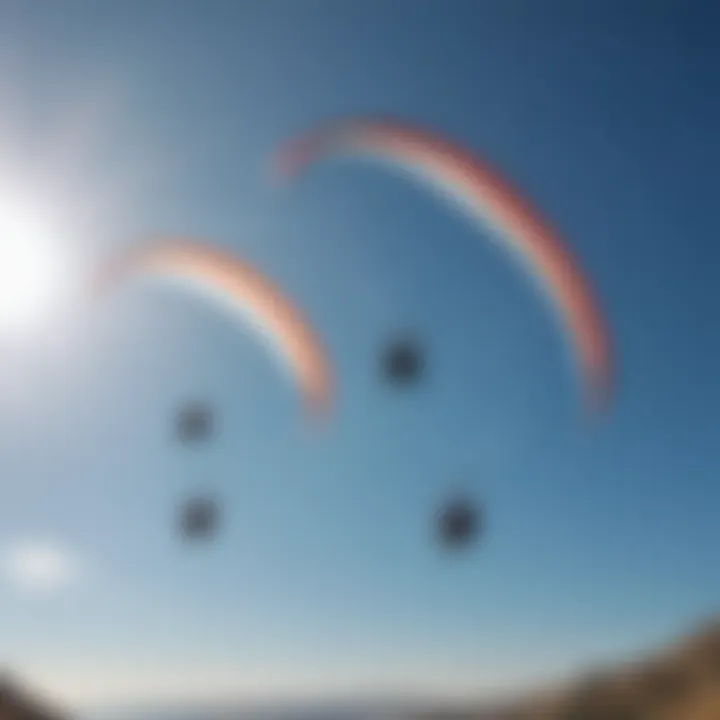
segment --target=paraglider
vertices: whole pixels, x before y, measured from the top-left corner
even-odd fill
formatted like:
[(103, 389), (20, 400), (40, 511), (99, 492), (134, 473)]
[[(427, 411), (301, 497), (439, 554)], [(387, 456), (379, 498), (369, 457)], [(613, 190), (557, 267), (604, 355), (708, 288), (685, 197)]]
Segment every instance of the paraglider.
[(466, 498), (457, 498), (444, 506), (438, 516), (437, 531), (440, 542), (445, 547), (451, 549), (457, 549), (468, 546), (475, 540), (482, 530), (483, 520), (481, 510)]
[(182, 407), (177, 414), (175, 425), (176, 436), (183, 444), (197, 444), (208, 440), (213, 434), (215, 422), (213, 409), (207, 404), (198, 402), (193, 402)]
[(219, 519), (219, 510), (217, 504), (212, 498), (200, 496), (191, 498), (184, 503), (181, 508), (179, 522), (179, 528), (182, 536), (187, 540), (208, 539), (215, 534)]
[(123, 282), (139, 275), (175, 279), (223, 301), (237, 314), (245, 313), (253, 325), (272, 342), (273, 347), (284, 361), (296, 383), (310, 415), (317, 418), (326, 417), (332, 403), (332, 378), (329, 360), (316, 334), (299, 310), (277, 287), (248, 264), (219, 250), (188, 241), (168, 239), (126, 250), (111, 259), (96, 276), (95, 291), (103, 292), (115, 288)]
[(369, 156), (388, 161), (423, 177), (459, 202), (476, 220), (497, 230), (504, 243), (519, 254), (533, 276), (540, 280), (562, 322), (582, 376), (588, 407), (598, 410), (605, 406), (611, 391), (611, 361), (609, 340), (600, 311), (588, 283), (558, 235), (529, 203), (520, 196), (494, 168), (462, 148), (438, 136), (398, 121), (360, 118), (334, 121), (304, 134), (288, 143), (278, 154), (274, 168), (281, 177), (293, 178), (314, 162), (330, 156), (347, 154)]
[(424, 370), (424, 358), (423, 353), (417, 342), (409, 338), (403, 338), (393, 341), (385, 350), (381, 359), (381, 369), (386, 379), (394, 385), (407, 386), (419, 380)]
[[(175, 433), (178, 440), (186, 446), (200, 447), (210, 439), (214, 430), (214, 410), (209, 404), (198, 401), (184, 405), (176, 414), (175, 423)], [(216, 504), (212, 499), (205, 497), (197, 497), (186, 501), (181, 509), (180, 520), (180, 534), (187, 539), (195, 539), (212, 535), (216, 525), (218, 512)]]

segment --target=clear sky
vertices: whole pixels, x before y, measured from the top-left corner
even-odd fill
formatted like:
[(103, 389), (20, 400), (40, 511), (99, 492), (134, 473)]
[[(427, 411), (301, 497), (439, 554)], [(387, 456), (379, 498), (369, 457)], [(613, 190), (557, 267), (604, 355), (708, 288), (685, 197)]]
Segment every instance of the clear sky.
[[(316, 0), (79, 2), (0, 2), (0, 222), (4, 252), (42, 236), (75, 284), (96, 258), (114, 246), (164, 232), (198, 235), (247, 258), (283, 286), (312, 319), (335, 361), (340, 390), (333, 425), (318, 437), (306, 434), (295, 388), (255, 335), (200, 297), (145, 284), (97, 306), (82, 305), (80, 293), (58, 295), (41, 323), (3, 327), (0, 381), (0, 535), (5, 561), (0, 607), (1, 656), (32, 681), (74, 703), (229, 694), (393, 689), (464, 693), (562, 675), (567, 668), (635, 651), (667, 638), (719, 607), (720, 488), (717, 457), (720, 353), (717, 202), (720, 112), (716, 89), (720, 66), (715, 3), (653, 0), (549, 1)], [(352, 162), (328, 164), (281, 192), (265, 183), (264, 166), (279, 142), (319, 120), (357, 112), (395, 114), (450, 134), (503, 168), (563, 231), (601, 297), (618, 351), (619, 387), (609, 422), (592, 433), (578, 422), (577, 391), (557, 324), (528, 278), (479, 231), (422, 187), (382, 168)], [(488, 531), (479, 547), (461, 558), (448, 558), (433, 544), (431, 518), (438, 503), (457, 487), (476, 494), (487, 505)], [(377, 356), (389, 335), (410, 328), (428, 345), (428, 380), (410, 395), (391, 394), (377, 379)], [(177, 502), (196, 490), (215, 490), (224, 500), (224, 524), (215, 544), (190, 549), (179, 543), (173, 526)], [(213, 443), (193, 454), (172, 441), (172, 417), (177, 404), (197, 396), (214, 401), (222, 428)]]

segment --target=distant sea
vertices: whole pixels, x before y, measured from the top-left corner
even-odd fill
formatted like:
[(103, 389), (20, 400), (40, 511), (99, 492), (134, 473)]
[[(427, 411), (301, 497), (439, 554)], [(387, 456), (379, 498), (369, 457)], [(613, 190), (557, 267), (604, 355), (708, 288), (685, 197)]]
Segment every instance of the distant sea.
[(408, 704), (404, 703), (380, 704), (356, 703), (339, 703), (312, 705), (307, 704), (261, 705), (242, 705), (218, 707), (128, 708), (79, 713), (76, 720), (500, 720), (508, 717), (506, 705), (477, 705), (461, 708), (429, 702)]
[(276, 706), (272, 705), (244, 705), (220, 708), (216, 707), (134, 707), (94, 710), (85, 711), (78, 714), (78, 720), (409, 720), (418, 716), (420, 712), (418, 707), (389, 705), (384, 706), (349, 703), (341, 704), (309, 705), (305, 704)]

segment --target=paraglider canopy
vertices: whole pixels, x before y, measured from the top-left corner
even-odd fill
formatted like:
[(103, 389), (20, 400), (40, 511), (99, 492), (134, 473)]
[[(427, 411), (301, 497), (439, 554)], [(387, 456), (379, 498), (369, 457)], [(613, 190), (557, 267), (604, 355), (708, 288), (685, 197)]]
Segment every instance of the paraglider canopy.
[(277, 178), (292, 179), (323, 158), (344, 154), (375, 158), (405, 169), (451, 198), (485, 230), (491, 229), (496, 237), (519, 258), (532, 277), (539, 282), (555, 311), (576, 361), (588, 410), (595, 411), (606, 408), (612, 389), (612, 362), (609, 337), (602, 314), (590, 284), (561, 236), (532, 204), (525, 198), (490, 163), (444, 137), (396, 119), (356, 117), (329, 121), (290, 140), (276, 156), (273, 168)]
[(233, 316), (250, 323), (271, 346), (293, 378), (310, 416), (316, 419), (326, 419), (332, 404), (333, 390), (331, 366), (318, 336), (298, 307), (272, 282), (248, 263), (227, 252), (190, 240), (168, 238), (116, 252), (97, 272), (94, 278), (95, 293), (102, 294), (137, 276), (148, 276), (170, 279), (193, 288), (231, 309)]

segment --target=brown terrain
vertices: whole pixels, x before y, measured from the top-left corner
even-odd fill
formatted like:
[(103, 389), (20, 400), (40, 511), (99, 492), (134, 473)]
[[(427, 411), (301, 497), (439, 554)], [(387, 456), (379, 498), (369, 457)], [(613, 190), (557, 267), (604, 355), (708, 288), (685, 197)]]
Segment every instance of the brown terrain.
[(68, 720), (68, 716), (54, 708), (35, 691), (29, 689), (7, 674), (0, 674), (0, 720)]
[[(566, 685), (491, 708), (413, 713), (416, 720), (720, 720), (720, 618), (689, 636), (639, 661), (601, 670), (570, 681)], [(26, 688), (8, 677), (0, 675), (0, 720), (68, 720), (70, 716), (52, 707)]]
[(601, 670), (572, 680), (563, 687), (498, 706), (493, 709), (471, 709), (461, 712), (439, 712), (425, 717), (434, 720), (720, 720), (720, 619), (706, 625), (690, 636), (639, 661)]

